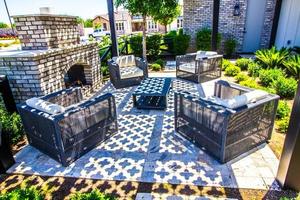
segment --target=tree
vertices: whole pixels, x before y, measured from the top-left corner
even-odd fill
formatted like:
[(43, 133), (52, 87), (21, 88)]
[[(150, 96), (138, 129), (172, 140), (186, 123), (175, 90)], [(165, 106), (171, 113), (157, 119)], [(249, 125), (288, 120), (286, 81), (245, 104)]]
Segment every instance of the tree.
[(8, 28), (9, 27), (6, 23), (0, 22), (0, 28)]
[(85, 28), (89, 28), (93, 27), (93, 20), (91, 19), (86, 19), (84, 22), (84, 26)]
[(160, 11), (160, 9), (163, 9), (168, 8), (166, 9), (176, 8), (178, 5), (178, 0), (116, 0), (116, 6), (118, 7), (122, 5), (125, 9), (126, 9), (133, 15), (141, 15), (143, 20), (142, 24), (143, 36), (142, 44), (143, 48), (143, 57), (145, 60), (147, 59), (146, 54), (146, 20), (147, 16), (154, 18), (155, 18), (159, 15)]
[(78, 17), (76, 18), (77, 24), (84, 24), (84, 19), (80, 18), (82, 17)]
[(175, 5), (164, 6), (160, 9), (158, 13), (154, 16), (154, 20), (165, 26), (165, 32), (167, 32), (167, 25), (171, 24), (174, 20), (175, 19), (181, 14), (181, 10), (180, 6), (173, 4)]

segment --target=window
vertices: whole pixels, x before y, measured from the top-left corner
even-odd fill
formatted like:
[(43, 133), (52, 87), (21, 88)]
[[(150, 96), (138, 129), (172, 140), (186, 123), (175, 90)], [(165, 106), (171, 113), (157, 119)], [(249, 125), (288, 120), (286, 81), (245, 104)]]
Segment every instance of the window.
[(157, 28), (157, 23), (153, 21), (148, 21), (148, 30), (156, 30)]
[(119, 31), (124, 31), (124, 23), (123, 22), (119, 22), (117, 23), (116, 24), (116, 30)]
[(183, 26), (183, 19), (182, 18), (178, 18), (177, 21), (177, 28), (182, 28)]

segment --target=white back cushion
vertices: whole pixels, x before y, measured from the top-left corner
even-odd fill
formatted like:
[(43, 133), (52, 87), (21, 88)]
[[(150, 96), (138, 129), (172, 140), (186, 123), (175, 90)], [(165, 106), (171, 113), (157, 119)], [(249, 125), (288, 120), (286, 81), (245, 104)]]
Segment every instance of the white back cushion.
[(26, 100), (26, 104), (31, 107), (36, 109), (53, 115), (65, 112), (65, 108), (64, 107), (57, 104), (54, 104), (50, 102), (42, 100), (42, 99), (34, 97), (35, 98), (33, 98)]
[(134, 55), (129, 55), (125, 56), (119, 56), (116, 60), (116, 61), (120, 68), (121, 67), (129, 67), (136, 66), (135, 59)]

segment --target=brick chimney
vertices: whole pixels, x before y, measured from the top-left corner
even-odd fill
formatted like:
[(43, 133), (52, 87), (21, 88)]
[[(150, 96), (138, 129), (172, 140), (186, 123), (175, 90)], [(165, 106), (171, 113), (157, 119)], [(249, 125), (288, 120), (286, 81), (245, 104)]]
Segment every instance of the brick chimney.
[(60, 48), (75, 44), (79, 44), (80, 41), (78, 28), (76, 20), (76, 17), (72, 16), (61, 15), (45, 14), (37, 14), (33, 15), (23, 15), (13, 16), (16, 26), (16, 30), (17, 30), (22, 47), (22, 50), (46, 50), (56, 48)]

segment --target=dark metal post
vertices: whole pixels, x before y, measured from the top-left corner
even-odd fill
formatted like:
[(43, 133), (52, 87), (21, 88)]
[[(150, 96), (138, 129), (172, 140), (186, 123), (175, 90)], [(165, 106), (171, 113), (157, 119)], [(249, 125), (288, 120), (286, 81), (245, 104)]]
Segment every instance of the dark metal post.
[(300, 81), (299, 83), (297, 93), (294, 102), (290, 120), (288, 130), (285, 141), (284, 146), (281, 157), (277, 174), (277, 179), (282, 187), (286, 188), (290, 188), (295, 190), (300, 191), (300, 175), (299, 171), (300, 167), (300, 114)]
[(213, 51), (216, 51), (217, 49), (217, 44), (218, 30), (219, 18), (219, 14), (220, 0), (214, 0), (213, 5), (213, 20), (212, 29), (211, 46)]
[(4, 0), (4, 2), (7, 13), (10, 23), (13, 33), (15, 34), (14, 27), (13, 29), (13, 24), (11, 20), (11, 18), (7, 5), (6, 0)]
[(110, 30), (111, 34), (112, 48), (112, 57), (118, 56), (118, 46), (116, 34), (115, 22), (114, 15), (114, 9), (113, 0), (107, 0), (108, 12), (109, 16)]
[(0, 95), (2, 95), (2, 98), (5, 106), (8, 112), (13, 113), (13, 112), (17, 112), (16, 104), (15, 103), (12, 92), (10, 88), (9, 82), (6, 76), (4, 75), (0, 75)]
[(278, 25), (280, 17), (282, 2), (282, 0), (277, 0), (276, 3), (274, 14), (273, 22), (272, 27), (271, 33), (269, 46), (270, 48), (275, 45), (275, 42), (277, 33)]

